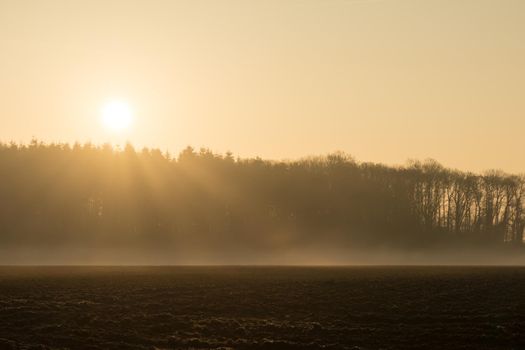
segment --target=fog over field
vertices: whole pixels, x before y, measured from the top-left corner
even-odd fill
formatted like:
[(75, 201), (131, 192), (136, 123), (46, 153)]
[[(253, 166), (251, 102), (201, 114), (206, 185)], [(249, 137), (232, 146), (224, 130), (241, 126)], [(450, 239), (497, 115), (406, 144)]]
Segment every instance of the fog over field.
[(467, 249), (461, 250), (449, 250), (437, 249), (432, 251), (392, 250), (381, 248), (334, 249), (304, 248), (297, 248), (293, 247), (267, 253), (254, 252), (250, 254), (245, 252), (218, 250), (208, 251), (185, 249), (181, 253), (177, 248), (149, 250), (139, 249), (123, 249), (65, 247), (61, 246), (49, 250), (23, 247), (9, 247), (0, 251), (1, 255), (0, 264), (28, 266), (41, 265), (119, 265), (133, 266), (156, 265), (187, 265), (191, 266), (228, 265), (286, 265), (309, 266), (360, 265), (440, 265), (464, 265), (468, 266), (477, 265), (494, 265), (517, 266), (525, 264), (525, 258), (522, 250), (510, 250), (502, 249), (496, 252), (484, 250), (472, 251)]
[(122, 150), (109, 146), (54, 144), (45, 144), (35, 140), (28, 145), (0, 144), (0, 190), (1, 264), (156, 264), (295, 264), (318, 265), (345, 264), (520, 264), (524, 262), (523, 237), (525, 225), (525, 177), (494, 171), (478, 174), (449, 169), (432, 160), (410, 162), (400, 168), (358, 161), (342, 152), (284, 162), (236, 158), (231, 153), (220, 155), (206, 149), (196, 151), (189, 147), (176, 156), (153, 149), (136, 150), (129, 144)]

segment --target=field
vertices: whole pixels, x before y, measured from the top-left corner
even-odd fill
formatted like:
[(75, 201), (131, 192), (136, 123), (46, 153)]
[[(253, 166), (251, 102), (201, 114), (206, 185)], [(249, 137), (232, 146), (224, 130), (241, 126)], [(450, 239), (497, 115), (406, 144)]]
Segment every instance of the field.
[(184, 267), (0, 267), (0, 349), (525, 349), (525, 268), (508, 267)]

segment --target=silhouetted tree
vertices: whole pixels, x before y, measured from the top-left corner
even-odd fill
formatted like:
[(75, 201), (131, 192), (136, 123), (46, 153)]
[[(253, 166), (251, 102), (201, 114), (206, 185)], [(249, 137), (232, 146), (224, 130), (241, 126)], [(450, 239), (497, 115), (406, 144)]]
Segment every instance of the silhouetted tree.
[(120, 151), (108, 145), (97, 146), (90, 144), (46, 144), (33, 139), (29, 144), (0, 144), (0, 239), (3, 244), (28, 245), (81, 244), (126, 244), (174, 249), (190, 246), (218, 249), (264, 250), (301, 244), (366, 245), (374, 244), (419, 247), (438, 242), (450, 245), (469, 243), (489, 246), (507, 243), (522, 245), (525, 231), (525, 177), (493, 171), (480, 175), (447, 169), (435, 161), (413, 162), (404, 167), (389, 167), (379, 164), (359, 163), (344, 152), (286, 162), (273, 162), (260, 159), (235, 159), (230, 151), (223, 156), (206, 149), (196, 151), (190, 147), (183, 150), (176, 159), (158, 150), (145, 148), (137, 152), (130, 143)]

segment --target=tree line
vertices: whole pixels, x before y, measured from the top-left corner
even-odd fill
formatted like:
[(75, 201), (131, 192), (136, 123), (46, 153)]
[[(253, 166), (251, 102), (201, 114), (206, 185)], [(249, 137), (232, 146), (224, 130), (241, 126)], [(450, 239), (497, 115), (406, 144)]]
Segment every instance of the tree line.
[(217, 154), (207, 149), (195, 150), (189, 146), (175, 157), (155, 149), (136, 150), (129, 144), (122, 149), (115, 149), (109, 145), (75, 144), (46, 144), (34, 139), (30, 144), (0, 143), (0, 243), (7, 245), (53, 246), (66, 244), (86, 246), (99, 245), (162, 247), (176, 250), (186, 248), (256, 251), (270, 251), (299, 245), (376, 246), (395, 246), (413, 248), (444, 246), (486, 246), (523, 245), (525, 225), (525, 177), (496, 171), (479, 174), (449, 169), (432, 160), (422, 162), (416, 161), (397, 167), (356, 161), (349, 155), (339, 152), (320, 157), (311, 157), (293, 161), (269, 161), (258, 158), (244, 159), (234, 157), (231, 153)]

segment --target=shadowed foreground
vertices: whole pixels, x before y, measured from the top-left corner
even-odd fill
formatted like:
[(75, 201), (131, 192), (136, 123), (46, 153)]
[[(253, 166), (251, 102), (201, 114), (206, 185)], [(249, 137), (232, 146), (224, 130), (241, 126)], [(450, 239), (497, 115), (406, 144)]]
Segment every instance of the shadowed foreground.
[(512, 267), (364, 267), (342, 268), (261, 267), (2, 267), (0, 273), (0, 349), (100, 349), (105, 348), (134, 349), (223, 348), (246, 349), (297, 349), (302, 348), (349, 349), (417, 349), (425, 348), (511, 349), (524, 348), (525, 313), (525, 269)]

